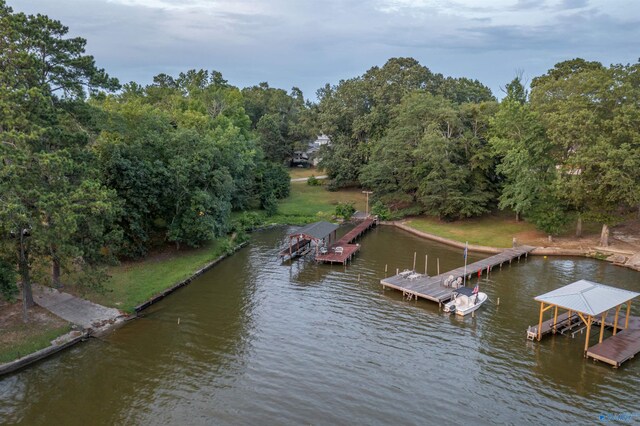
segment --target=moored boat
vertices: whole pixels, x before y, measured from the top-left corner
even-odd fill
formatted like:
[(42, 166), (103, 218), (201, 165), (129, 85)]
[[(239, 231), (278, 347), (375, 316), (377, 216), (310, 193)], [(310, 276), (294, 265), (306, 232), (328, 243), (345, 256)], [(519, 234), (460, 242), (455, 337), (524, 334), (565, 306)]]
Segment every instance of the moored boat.
[(455, 313), (462, 316), (466, 315), (478, 309), (488, 298), (487, 293), (479, 292), (478, 285), (473, 289), (466, 287), (461, 287), (455, 290), (453, 297), (444, 307), (444, 312), (451, 313)]

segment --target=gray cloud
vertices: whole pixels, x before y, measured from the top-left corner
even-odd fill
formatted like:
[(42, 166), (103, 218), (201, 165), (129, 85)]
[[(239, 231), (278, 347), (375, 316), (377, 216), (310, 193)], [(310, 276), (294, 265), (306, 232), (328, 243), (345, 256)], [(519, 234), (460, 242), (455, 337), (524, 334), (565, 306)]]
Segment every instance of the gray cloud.
[(616, 16), (614, 8), (581, 0), (549, 0), (542, 2), (526, 0), (495, 2), (416, 0), (378, 0), (367, 2), (352, 0), (301, 1), (293, 0), (216, 0), (161, 0), (8, 0), (15, 9), (31, 13), (40, 12), (60, 20), (71, 29), (72, 34), (86, 38), (88, 51), (95, 56), (99, 65), (124, 82), (132, 80), (145, 84), (160, 72), (174, 74), (192, 68), (217, 69), (233, 84), (246, 87), (267, 80), (271, 85), (287, 89), (297, 85), (310, 97), (326, 83), (332, 83), (361, 74), (373, 65), (381, 65), (391, 56), (412, 56), (434, 71), (449, 75), (477, 78), (497, 92), (521, 68), (530, 77), (543, 73), (559, 61), (579, 56), (606, 63), (636, 61), (638, 54), (635, 46), (640, 38), (639, 22), (640, 6), (631, 1), (625, 5), (626, 13)]

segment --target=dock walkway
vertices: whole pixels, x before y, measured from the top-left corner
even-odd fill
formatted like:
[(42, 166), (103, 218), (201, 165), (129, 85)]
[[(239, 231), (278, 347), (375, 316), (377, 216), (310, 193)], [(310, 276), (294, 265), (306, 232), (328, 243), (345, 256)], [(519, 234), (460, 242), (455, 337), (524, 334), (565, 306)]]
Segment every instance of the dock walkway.
[(634, 357), (640, 350), (640, 330), (628, 328), (618, 332), (617, 334), (589, 348), (586, 353), (586, 356), (612, 365), (617, 368), (624, 362)]
[[(410, 274), (402, 273), (382, 279), (381, 282), (383, 288), (392, 288), (403, 292), (403, 295), (408, 295), (412, 297), (428, 299), (435, 302), (442, 303), (450, 300), (455, 289), (444, 285), (445, 280), (452, 275), (455, 280), (464, 277), (465, 271), (465, 267), (460, 267), (436, 276), (430, 277), (426, 275), (414, 273)], [(515, 259), (519, 259), (523, 256), (525, 256), (536, 247), (528, 246), (519, 246), (515, 248), (507, 249), (500, 253), (485, 259), (467, 265), (466, 272), (469, 278), (473, 275), (479, 275), (485, 272), (489, 272), (496, 266), (502, 267), (503, 264), (510, 263)]]
[(366, 232), (376, 224), (375, 219), (369, 218), (363, 220), (355, 227), (334, 243), (328, 248), (328, 252), (324, 254), (320, 253), (316, 255), (315, 259), (317, 262), (334, 263), (340, 263), (344, 264), (353, 257), (360, 247), (359, 244), (352, 244), (356, 239)]

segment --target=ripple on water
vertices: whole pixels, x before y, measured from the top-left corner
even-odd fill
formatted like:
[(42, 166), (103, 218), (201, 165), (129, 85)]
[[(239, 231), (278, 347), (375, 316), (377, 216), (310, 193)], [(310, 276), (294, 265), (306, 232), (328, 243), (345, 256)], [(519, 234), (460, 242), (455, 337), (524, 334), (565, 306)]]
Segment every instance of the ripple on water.
[(458, 423), (463, 424), (591, 422), (602, 412), (635, 412), (640, 405), (638, 364), (635, 360), (618, 370), (583, 361), (581, 334), (574, 339), (558, 336), (532, 343), (524, 339), (527, 326), (536, 321), (538, 308), (532, 297), (584, 277), (628, 288), (637, 287), (638, 274), (588, 259), (531, 258), (496, 271), (479, 285), (491, 299), (473, 318), (444, 315), (435, 303), (403, 300), (400, 292), (383, 291), (379, 283), (386, 264), (389, 271), (411, 267), (416, 252), (419, 271), (424, 269), (424, 254), (429, 256), (429, 273), (435, 274), (437, 258), (443, 271), (462, 264), (461, 251), (418, 239), (398, 230), (380, 227), (362, 239), (362, 250), (349, 266), (318, 265), (308, 259), (283, 264), (275, 260), (285, 229), (276, 229), (255, 234), (250, 245), (180, 291), (149, 309), (144, 315), (101, 340), (94, 340), (0, 381), (0, 421), (46, 424), (43, 414), (65, 423), (224, 424), (393, 424)]

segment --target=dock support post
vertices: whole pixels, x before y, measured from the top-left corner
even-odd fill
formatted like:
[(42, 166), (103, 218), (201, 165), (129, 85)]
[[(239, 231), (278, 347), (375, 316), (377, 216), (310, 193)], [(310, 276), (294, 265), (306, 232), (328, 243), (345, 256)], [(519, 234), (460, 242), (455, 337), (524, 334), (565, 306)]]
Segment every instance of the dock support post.
[(425, 255), (425, 270), (424, 274), (427, 275), (428, 267), (428, 255)]
[(497, 301), (496, 305), (497, 304), (498, 307), (500, 304), (500, 299), (498, 296)]
[(602, 312), (601, 323), (599, 338), (599, 343), (601, 343), (603, 339), (604, 330), (606, 318), (608, 311)]
[(539, 318), (538, 329), (538, 333), (537, 340), (540, 341), (541, 339), (541, 332), (542, 324), (544, 309), (544, 302), (541, 302), (540, 309)]
[(437, 275), (440, 275), (440, 269), (439, 262), (439, 258), (437, 258)]
[(413, 263), (412, 271), (413, 270), (415, 273), (416, 261), (417, 252), (414, 252)]
[(588, 316), (587, 322), (587, 326), (584, 351), (584, 355), (586, 358), (586, 354), (588, 349), (590, 333), (591, 329), (592, 317), (590, 316)]
[(625, 329), (628, 329), (629, 320), (631, 305), (631, 301), (630, 299), (627, 303), (626, 317), (625, 320)]
[(614, 315), (614, 320), (613, 335), (615, 336), (617, 332), (618, 324), (619, 313), (621, 305), (618, 305), (616, 308), (615, 317)]
[(400, 274), (399, 273), (399, 268), (396, 268), (396, 275)]
[(385, 275), (387, 272), (388, 268), (388, 264), (385, 264)]
[(558, 307), (556, 304), (554, 312), (553, 332), (555, 334), (556, 334), (557, 328), (557, 321)]

